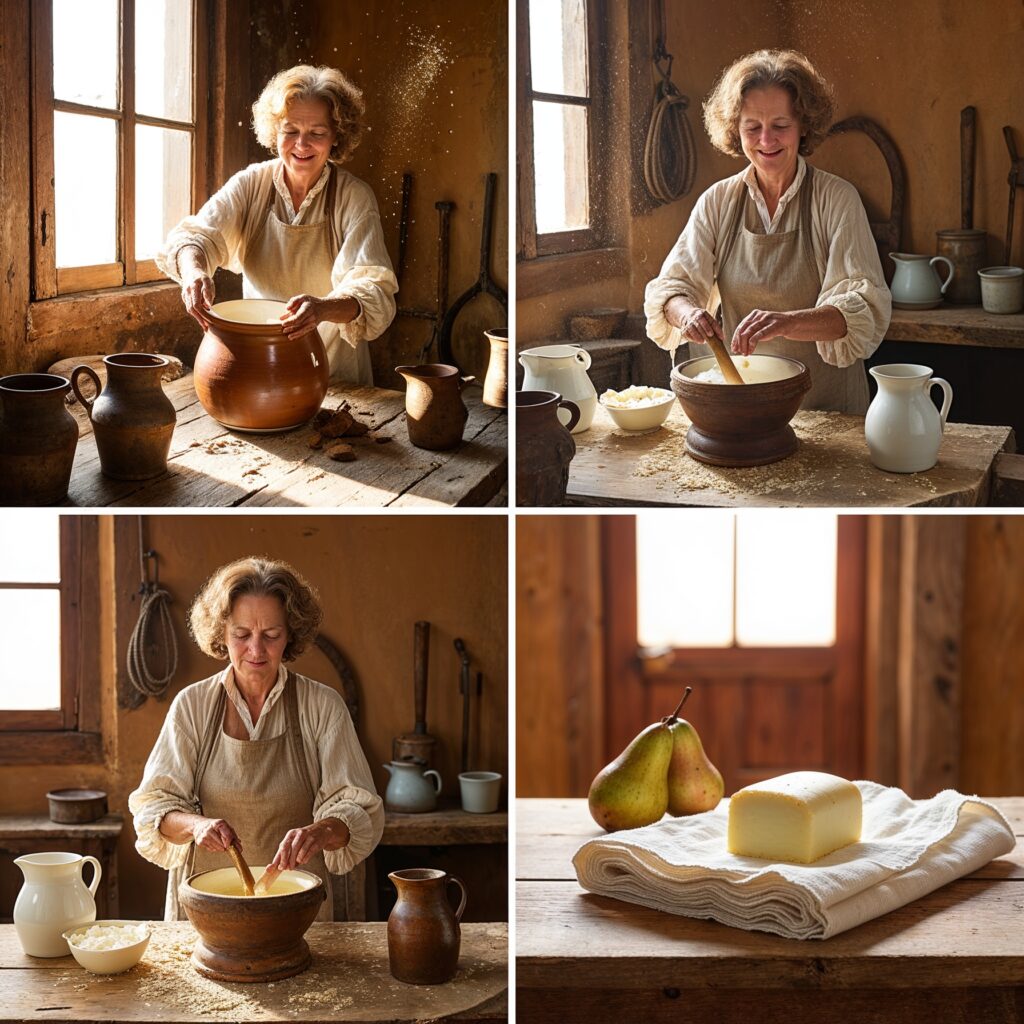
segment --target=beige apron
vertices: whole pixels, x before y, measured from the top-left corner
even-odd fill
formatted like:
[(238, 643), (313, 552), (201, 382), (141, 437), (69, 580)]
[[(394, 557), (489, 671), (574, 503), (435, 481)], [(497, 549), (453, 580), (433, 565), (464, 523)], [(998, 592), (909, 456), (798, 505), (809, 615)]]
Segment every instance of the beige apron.
[[(273, 211), (277, 192), (272, 180), (263, 217), (246, 246), (244, 267), (243, 296), (286, 301), (297, 294), (309, 294), (320, 297), (328, 295), (333, 287), (331, 272), (340, 247), (333, 215), (338, 174), (332, 163), (325, 189), (325, 218), (314, 224), (284, 224)], [(340, 337), (337, 324), (324, 322), (317, 326), (327, 352), (331, 379), (372, 386), (372, 367), (367, 343), (363, 341), (354, 348)]]
[[(799, 192), (799, 203), (790, 203), (783, 214), (777, 231), (767, 234), (744, 180), (738, 180), (725, 216), (726, 227), (716, 262), (715, 276), (721, 298), (724, 335), (728, 344), (738, 324), (754, 309), (785, 311), (815, 308), (822, 284), (813, 254), (811, 233), (812, 168), (809, 164)], [(797, 358), (808, 367), (813, 385), (800, 406), (805, 409), (825, 409), (862, 415), (868, 410), (869, 392), (862, 359), (843, 369), (824, 362), (814, 343), (781, 338), (758, 344), (756, 352)]]
[[(215, 710), (201, 743), (195, 782), (195, 799), (202, 816), (227, 820), (241, 839), (244, 859), (249, 865), (266, 865), (272, 860), (286, 831), (311, 823), (315, 793), (303, 747), (299, 724), (297, 690), (294, 674), (289, 671), (282, 697), (286, 715), (286, 731), (276, 738), (260, 740), (239, 740), (225, 734), (223, 724), (227, 695), (222, 685)], [(226, 853), (213, 853), (192, 844), (184, 871), (171, 873), (164, 919), (181, 920), (186, 917), (177, 900), (177, 884), (192, 873), (231, 866)], [(301, 867), (322, 877), (327, 895), (315, 920), (333, 920), (333, 900), (331, 880), (322, 852)]]

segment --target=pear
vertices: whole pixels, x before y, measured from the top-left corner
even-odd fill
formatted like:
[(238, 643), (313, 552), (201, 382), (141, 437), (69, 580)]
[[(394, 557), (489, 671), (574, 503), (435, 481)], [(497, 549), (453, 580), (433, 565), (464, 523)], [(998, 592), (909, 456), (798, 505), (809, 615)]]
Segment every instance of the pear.
[(668, 771), (673, 749), (673, 739), (669, 726), (676, 720), (673, 714), (647, 727), (631, 741), (623, 753), (599, 772), (591, 785), (588, 799), (590, 811), (596, 823), (607, 831), (641, 827), (661, 819), (669, 805)]
[(698, 733), (688, 721), (677, 717), (693, 688), (687, 687), (683, 698), (667, 725), (672, 738), (672, 748), (667, 777), (668, 799), (668, 813), (674, 816), (681, 816), (695, 814), (713, 809), (724, 796), (724, 785), (722, 776), (708, 758), (704, 750)]

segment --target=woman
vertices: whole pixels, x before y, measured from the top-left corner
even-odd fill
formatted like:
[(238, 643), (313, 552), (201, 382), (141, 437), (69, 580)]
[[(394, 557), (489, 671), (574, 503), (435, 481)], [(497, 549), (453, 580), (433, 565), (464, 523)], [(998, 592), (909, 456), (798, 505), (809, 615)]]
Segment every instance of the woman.
[(328, 894), (317, 920), (332, 920), (330, 872), (346, 873), (368, 856), (381, 838), (385, 816), (345, 703), (334, 690), (283, 668), (314, 640), (323, 615), (314, 592), (288, 564), (247, 557), (219, 569), (205, 585), (190, 609), (189, 626), (198, 646), (209, 656), (230, 661), (227, 669), (185, 688), (174, 698), (138, 789), (129, 796), (140, 855), (170, 872), (165, 908), (165, 920), (183, 919), (176, 895), (181, 880), (192, 872), (229, 866), (228, 847), (236, 842), (248, 864), (311, 870), (324, 879)]
[(287, 301), (287, 312), (282, 318), (285, 334), (294, 337), (319, 329), (327, 351), (332, 379), (361, 384), (373, 384), (367, 342), (381, 335), (394, 317), (397, 283), (384, 242), (376, 201), (369, 186), (340, 168), (361, 141), (363, 108), (362, 94), (339, 70), (301, 65), (276, 74), (253, 106), (253, 122), (258, 141), (277, 156), (274, 160), (253, 164), (232, 177), (197, 213), (174, 227), (156, 264), (181, 285), (185, 308), (206, 330), (206, 314), (214, 300), (213, 273), (219, 266), (243, 274), (243, 296)]
[[(803, 407), (864, 414), (869, 402), (863, 362), (881, 342), (891, 316), (891, 295), (886, 287), (865, 211), (854, 186), (837, 176), (813, 168), (804, 160), (827, 135), (834, 109), (830, 88), (807, 59), (797, 52), (762, 50), (738, 60), (723, 72), (705, 106), (705, 125), (715, 148), (750, 161), (745, 171), (714, 184), (699, 198), (684, 231), (644, 296), (648, 335), (660, 346), (673, 352), (683, 340), (699, 344), (714, 335), (730, 344), (732, 352), (743, 357), (758, 352), (791, 356), (808, 365), (813, 383)], [(721, 299), (721, 323), (712, 312)]]

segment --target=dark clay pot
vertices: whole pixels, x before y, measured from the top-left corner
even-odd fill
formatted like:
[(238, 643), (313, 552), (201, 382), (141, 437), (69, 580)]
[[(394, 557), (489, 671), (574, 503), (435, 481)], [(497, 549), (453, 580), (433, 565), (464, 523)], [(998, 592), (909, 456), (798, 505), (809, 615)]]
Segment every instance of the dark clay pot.
[[(516, 393), (517, 424), (516, 429), (516, 503), (522, 506), (554, 506), (564, 504), (567, 489), (570, 463), (576, 452), (576, 445), (570, 431), (579, 421), (580, 411), (577, 405), (554, 392), (542, 391), (521, 391)], [(569, 413), (568, 423), (563, 425), (557, 414), (561, 407)]]
[[(108, 377), (102, 387), (98, 376), (90, 366), (79, 366), (72, 371), (71, 382), (76, 396), (88, 412), (92, 423), (102, 471), (108, 477), (121, 480), (146, 480), (166, 472), (168, 454), (176, 421), (176, 411), (162, 389), (161, 378), (170, 361), (160, 356), (140, 353), (124, 353), (105, 357), (103, 361)], [(83, 375), (91, 378), (97, 394), (90, 400), (83, 395), (79, 385)]]
[(0, 504), (10, 506), (36, 506), (56, 504), (66, 499), (79, 433), (77, 423), (64, 404), (71, 386), (68, 379), (57, 375), (28, 373), (0, 377)]
[[(398, 890), (398, 900), (388, 919), (387, 932), (391, 974), (399, 981), (420, 985), (439, 984), (450, 980), (457, 971), (461, 937), (459, 924), (466, 904), (466, 889), (459, 879), (440, 870), (428, 869), (409, 869), (390, 873), (388, 877)], [(447, 896), (449, 883), (455, 883), (461, 891), (461, 900), (457, 910), (453, 910)]]
[(406, 414), (409, 437), (414, 446), (428, 450), (448, 450), (456, 447), (461, 443), (465, 426), (469, 415), (461, 394), (464, 387), (476, 379), (471, 376), (463, 377), (457, 367), (444, 364), (423, 364), (414, 366), (399, 366), (394, 369), (406, 379)]

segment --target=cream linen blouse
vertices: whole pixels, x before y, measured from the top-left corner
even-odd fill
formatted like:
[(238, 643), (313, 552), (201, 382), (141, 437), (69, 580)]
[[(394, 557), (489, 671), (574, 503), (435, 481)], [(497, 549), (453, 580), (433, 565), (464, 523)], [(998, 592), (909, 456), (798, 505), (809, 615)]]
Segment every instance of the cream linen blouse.
[[(185, 688), (173, 700), (156, 743), (148, 759), (140, 786), (128, 797), (137, 837), (136, 849), (146, 859), (168, 870), (184, 865), (191, 844), (175, 844), (159, 833), (160, 822), (169, 811), (199, 812), (191, 800), (198, 755), (203, 735), (216, 706), (219, 688), (223, 686), (249, 732), (250, 739), (272, 739), (286, 732), (286, 716), (282, 696), (287, 672), (282, 665), (277, 680), (254, 727), (230, 668)], [(376, 794), (370, 771), (343, 698), (331, 688), (296, 673), (299, 719), (306, 760), (319, 778), (311, 819), (339, 818), (350, 830), (350, 844), (338, 850), (324, 852), (327, 869), (334, 874), (345, 874), (371, 854), (382, 836), (384, 817), (382, 799)]]
[[(252, 164), (236, 174), (193, 216), (187, 217), (171, 231), (161, 252), (155, 257), (158, 268), (181, 285), (178, 261), (182, 248), (195, 244), (205, 252), (210, 277), (220, 267), (244, 275), (246, 246), (258, 230), (273, 191), (274, 199), (273, 213), (285, 225), (315, 224), (327, 216), (325, 188), (331, 167), (327, 166), (296, 212), (283, 177), (283, 161), (276, 159)], [(360, 314), (350, 323), (326, 325), (352, 347), (380, 336), (395, 317), (398, 285), (385, 244), (376, 200), (370, 186), (338, 166), (334, 218), (341, 247), (331, 269), (332, 291), (325, 298), (352, 297), (360, 304)]]
[[(891, 317), (891, 294), (886, 286), (865, 209), (853, 184), (816, 168), (812, 180), (812, 248), (822, 283), (816, 306), (833, 305), (843, 313), (848, 332), (838, 340), (815, 342), (823, 361), (840, 368), (869, 357), (881, 343)], [(769, 218), (766, 203), (757, 186), (754, 166), (714, 184), (699, 197), (686, 226), (661, 268), (659, 276), (647, 284), (644, 303), (648, 338), (673, 353), (684, 341), (680, 329), (672, 327), (664, 316), (664, 306), (676, 294), (712, 311), (718, 300), (715, 272), (716, 240), (725, 228), (727, 201), (737, 179), (743, 181), (758, 210), (765, 233), (773, 233), (787, 204), (796, 197), (806, 174), (805, 160), (799, 156), (795, 182), (781, 199), (774, 218)]]

